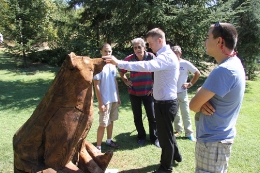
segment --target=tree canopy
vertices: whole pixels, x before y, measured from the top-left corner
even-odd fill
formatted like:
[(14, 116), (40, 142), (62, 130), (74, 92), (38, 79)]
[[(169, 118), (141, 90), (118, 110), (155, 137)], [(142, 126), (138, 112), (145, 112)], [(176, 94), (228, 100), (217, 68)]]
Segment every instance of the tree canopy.
[[(93, 57), (99, 56), (99, 49), (102, 44), (106, 42), (113, 44), (114, 54), (121, 59), (132, 52), (130, 41), (134, 38), (139, 37), (143, 37), (147, 31), (157, 26), (166, 32), (167, 43), (173, 45), (180, 45), (183, 49), (183, 54), (185, 58), (196, 64), (202, 71), (208, 69), (201, 61), (212, 61), (213, 58), (206, 56), (203, 44), (209, 25), (216, 22), (229, 22), (234, 24), (238, 30), (239, 34), (239, 40), (237, 48), (238, 54), (243, 62), (248, 77), (253, 79), (256, 68), (255, 62), (260, 53), (259, 47), (260, 43), (259, 28), (260, 30), (260, 15), (259, 0), (186, 0), (182, 1), (178, 0), (113, 0), (99, 1), (95, 0), (91, 1), (85, 0), (46, 0), (42, 1), (38, 0), (1, 0), (4, 10), (0, 12), (4, 17), (6, 21), (0, 24), (0, 29), (4, 31), (17, 45), (11, 49), (18, 48), (24, 51), (24, 56), (30, 56), (30, 53), (34, 53), (34, 57), (39, 57), (38, 60), (45, 61), (52, 64), (59, 65), (63, 62), (64, 55), (72, 51), (78, 54), (84, 54)], [(43, 53), (38, 52), (33, 45), (42, 43), (46, 41), (51, 49)]]

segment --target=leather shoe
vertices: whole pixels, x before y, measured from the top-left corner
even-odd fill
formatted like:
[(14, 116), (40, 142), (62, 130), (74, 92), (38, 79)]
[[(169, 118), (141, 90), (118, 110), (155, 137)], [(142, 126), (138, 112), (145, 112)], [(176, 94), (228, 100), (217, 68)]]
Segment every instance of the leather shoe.
[(182, 155), (180, 153), (179, 156), (174, 158), (174, 160), (178, 162), (182, 162)]
[(156, 147), (161, 148), (160, 145), (159, 141), (160, 140), (156, 139), (154, 144), (155, 144)]
[(137, 142), (139, 146), (144, 146), (145, 144), (145, 140), (141, 139), (142, 140), (138, 140), (138, 142)]

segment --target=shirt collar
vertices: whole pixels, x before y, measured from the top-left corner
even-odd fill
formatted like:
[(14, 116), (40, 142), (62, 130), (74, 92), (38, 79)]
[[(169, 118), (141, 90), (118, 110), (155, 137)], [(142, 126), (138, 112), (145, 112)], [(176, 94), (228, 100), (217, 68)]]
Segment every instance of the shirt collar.
[(163, 46), (161, 49), (160, 48), (157, 52), (156, 55), (157, 56), (163, 52), (167, 51), (166, 50), (170, 49), (170, 46), (168, 45)]
[[(148, 55), (148, 52), (146, 51), (144, 51), (144, 55), (143, 60), (147, 60), (146, 59)], [(139, 60), (135, 53), (134, 52), (134, 56), (136, 60)]]

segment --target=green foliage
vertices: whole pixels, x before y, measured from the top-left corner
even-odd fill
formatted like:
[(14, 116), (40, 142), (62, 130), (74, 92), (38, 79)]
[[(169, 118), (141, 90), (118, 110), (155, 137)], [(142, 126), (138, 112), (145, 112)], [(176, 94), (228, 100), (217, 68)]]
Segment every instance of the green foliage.
[(67, 58), (68, 54), (65, 50), (60, 47), (60, 48), (53, 49), (49, 50), (45, 50), (33, 52), (29, 54), (28, 53), (28, 58), (33, 62), (39, 62), (48, 64), (54, 66), (61, 66), (61, 65), (66, 58)]
[(234, 5), (239, 7), (240, 11), (240, 12), (235, 15), (233, 19), (237, 26), (239, 34), (239, 39), (237, 47), (238, 52), (238, 56), (242, 59), (248, 79), (253, 80), (257, 77), (255, 72), (257, 69), (258, 64), (256, 62), (257, 58), (258, 60), (260, 56), (260, 35), (259, 37), (260, 29), (260, 5), (259, 0), (252, 0), (248, 1), (244, 0), (240, 0)]
[(1, 19), (0, 28), (0, 33), (4, 34), (5, 36), (5, 26), (9, 25), (10, 23), (7, 22), (6, 19), (8, 15), (8, 12), (9, 8), (7, 2), (4, 0), (0, 0), (0, 8), (1, 6), (0, 14), (2, 21)]
[[(86, 28), (85, 33), (89, 33), (93, 40), (93, 42), (88, 42), (95, 44), (98, 48), (103, 42), (116, 43), (114, 50), (121, 50), (121, 54), (131, 47), (130, 41), (136, 37), (143, 37), (148, 30), (157, 27), (162, 28), (166, 33), (166, 37), (169, 44), (174, 45), (179, 44), (183, 49), (183, 55), (197, 66), (202, 71), (207, 71), (209, 67), (207, 65), (200, 63), (203, 61), (210, 61), (214, 60), (206, 55), (203, 44), (209, 25), (218, 21), (223, 22), (232, 22), (235, 15), (244, 11), (238, 8), (244, 2), (240, 2), (239, 6), (235, 6), (236, 0), (226, 1), (161, 1), (157, 0), (125, 1), (120, 0), (106, 1), (95, 1), (73, 0), (68, 2), (71, 7), (81, 3), (82, 7), (82, 11), (80, 21)], [(250, 70), (255, 71), (255, 69), (250, 66), (245, 66)]]
[[(0, 13), (5, 19), (0, 25), (0, 30), (2, 28), (7, 36), (13, 43), (9, 50), (18, 56), (25, 56), (33, 53), (34, 57), (50, 56), (49, 63), (58, 65), (61, 61), (60, 50), (64, 51), (64, 55), (73, 52), (79, 55), (87, 55), (91, 57), (100, 57), (99, 49), (103, 43), (107, 42), (113, 45), (113, 53), (119, 56), (120, 59), (131, 53), (131, 39), (138, 37), (144, 37), (146, 32), (154, 27), (158, 27), (164, 30), (166, 34), (167, 43), (171, 45), (180, 45), (183, 50), (183, 56), (197, 66), (202, 72), (207, 71), (209, 67), (201, 62), (213, 62), (213, 58), (206, 56), (203, 43), (210, 24), (217, 22), (217, 21), (234, 23), (238, 30), (239, 34), (239, 39), (237, 49), (240, 57), (243, 61), (248, 78), (253, 79), (256, 71), (255, 60), (260, 57), (260, 35), (259, 37), (260, 19), (259, 0), (197, 0), (193, 1), (187, 0), (182, 1), (178, 0), (140, 0), (136, 1), (126, 0), (95, 1), (81, 0), (72, 0), (68, 1), (60, 0), (46, 0), (42, 1), (38, 0), (0, 0), (1, 5), (4, 7)], [(35, 55), (45, 42), (48, 42), (48, 47), (54, 51), (39, 52), (39, 55)], [(43, 60), (43, 58), (38, 58), (38, 60)], [(56, 58), (53, 52), (56, 52)]]
[(8, 13), (7, 22), (12, 24), (11, 26), (5, 25), (5, 28), (10, 40), (15, 44), (10, 47), (11, 52), (23, 56), (25, 65), (26, 67), (26, 54), (32, 51), (38, 44), (48, 40), (48, 36), (51, 35), (49, 24), (50, 18), (53, 11), (52, 5), (53, 5), (51, 0), (8, 0)]

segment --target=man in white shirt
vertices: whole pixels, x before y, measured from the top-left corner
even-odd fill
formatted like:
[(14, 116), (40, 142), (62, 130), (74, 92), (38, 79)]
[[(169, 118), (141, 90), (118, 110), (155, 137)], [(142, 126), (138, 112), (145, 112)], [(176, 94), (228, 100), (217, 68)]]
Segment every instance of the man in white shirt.
[(148, 61), (141, 61), (133, 62), (121, 61), (117, 59), (113, 56), (105, 56), (107, 63), (111, 63), (118, 66), (120, 69), (124, 69), (130, 71), (154, 72), (154, 83), (153, 87), (154, 105), (156, 122), (159, 142), (162, 150), (160, 164), (159, 168), (153, 173), (172, 173), (172, 165), (174, 161), (180, 162), (182, 161), (182, 157), (179, 151), (173, 129), (173, 125), (172, 125), (178, 109), (177, 90), (177, 84), (179, 73), (179, 64), (178, 59), (171, 49), (169, 45), (166, 45), (165, 33), (159, 28), (155, 28), (147, 32), (146, 36), (146, 40), (153, 52), (155, 52), (157, 57), (152, 60)]
[[(180, 73), (177, 85), (177, 93), (179, 104), (179, 110), (174, 120), (175, 135), (176, 137), (180, 135), (181, 134), (183, 130), (182, 123), (183, 122), (184, 129), (185, 133), (185, 137), (192, 141), (195, 141), (193, 134), (191, 119), (189, 113), (189, 102), (187, 90), (188, 89), (194, 85), (197, 81), (200, 75), (200, 71), (190, 62), (181, 58), (182, 52), (181, 47), (177, 45), (178, 46), (174, 46), (171, 48), (178, 58), (178, 59), (180, 63)], [(193, 75), (192, 79), (188, 83), (187, 81), (189, 74), (190, 73), (194, 74)], [(182, 118), (182, 122), (181, 121)]]
[[(118, 106), (121, 102), (119, 97), (118, 86), (116, 78), (117, 71), (116, 66), (115, 66), (111, 64), (106, 64), (101, 72), (97, 74), (93, 77), (94, 87), (96, 95), (98, 101), (99, 115), (99, 126), (97, 132), (97, 146), (96, 146), (100, 151), (101, 149), (101, 145), (102, 141), (105, 131), (106, 128), (107, 132), (107, 136), (106, 145), (117, 149), (120, 147), (119, 146), (116, 142), (112, 140), (112, 136), (113, 128), (114, 121), (118, 120)], [(112, 50), (111, 46), (107, 43), (102, 46), (101, 51), (100, 51), (102, 56), (110, 55), (112, 54)]]

